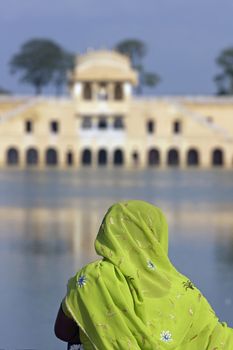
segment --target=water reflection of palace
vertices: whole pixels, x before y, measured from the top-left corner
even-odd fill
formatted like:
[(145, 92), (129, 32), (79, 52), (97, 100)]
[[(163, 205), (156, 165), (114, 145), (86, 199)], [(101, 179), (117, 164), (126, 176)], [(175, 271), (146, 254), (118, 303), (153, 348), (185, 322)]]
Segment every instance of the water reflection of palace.
[[(97, 258), (94, 248), (94, 242), (104, 214), (110, 204), (109, 201), (103, 201), (100, 209), (98, 203), (92, 199), (81, 203), (75, 208), (12, 208), (10, 212), (8, 208), (0, 208), (1, 231), (0, 238), (1, 242), (7, 241), (10, 246), (14, 240), (14, 248), (20, 249), (24, 252), (30, 252), (35, 254), (52, 255), (58, 255), (70, 253), (83, 263), (83, 262)], [(232, 251), (232, 234), (233, 220), (231, 206), (227, 206), (219, 204), (215, 209), (212, 204), (206, 203), (197, 210), (195, 205), (185, 203), (177, 207), (164, 202), (162, 206), (166, 208), (166, 214), (169, 224), (169, 234), (171, 242), (175, 242), (175, 245), (183, 239), (192, 242), (216, 241), (220, 240), (223, 246), (230, 251)]]
[(94, 51), (78, 57), (76, 67), (69, 77), (70, 98), (1, 97), (0, 102), (0, 166), (13, 165), (21, 167), (31, 166), (38, 167), (50, 166), (69, 167), (94, 166), (103, 166), (148, 167), (180, 166), (185, 167), (193, 166), (206, 167), (216, 166), (233, 167), (233, 98), (219, 97), (174, 97), (138, 98), (132, 95), (132, 88), (137, 85), (137, 73), (131, 68), (129, 58), (112, 51)]

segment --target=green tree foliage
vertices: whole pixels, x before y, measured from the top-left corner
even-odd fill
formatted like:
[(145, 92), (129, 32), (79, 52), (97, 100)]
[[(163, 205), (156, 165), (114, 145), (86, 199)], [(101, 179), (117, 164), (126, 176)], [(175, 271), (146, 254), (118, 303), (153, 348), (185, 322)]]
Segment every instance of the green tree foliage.
[(61, 92), (63, 87), (67, 82), (67, 73), (74, 68), (75, 59), (75, 55), (66, 51), (63, 50), (58, 60), (57, 61), (56, 69), (54, 73), (52, 82), (53, 82), (56, 88), (56, 93), (58, 96)]
[(47, 39), (31, 39), (22, 45), (19, 52), (14, 55), (10, 62), (11, 73), (15, 73), (20, 72), (21, 74), (20, 81), (27, 83), (33, 86), (37, 94), (41, 93), (43, 87), (51, 83), (55, 84), (58, 91), (61, 88), (65, 81), (66, 73), (67, 69), (71, 67), (73, 63), (73, 56), (62, 49), (59, 45), (52, 41)]
[(143, 60), (147, 53), (148, 52), (146, 44), (142, 41), (137, 39), (127, 39), (125, 40), (120, 42), (115, 46), (115, 50), (123, 54), (127, 55), (130, 59), (132, 63), (133, 68), (137, 70), (139, 75), (139, 84), (137, 90), (138, 93), (141, 94), (143, 89), (143, 87), (151, 87), (151, 88), (156, 86), (160, 80), (160, 77), (155, 73), (145, 71), (143, 63)]
[(145, 56), (147, 52), (147, 48), (145, 43), (139, 40), (135, 39), (128, 39), (123, 41), (122, 41), (115, 46), (115, 49), (119, 52), (128, 56), (131, 60), (133, 67), (141, 66), (142, 62), (142, 60)]
[(217, 56), (216, 62), (219, 66), (221, 68), (221, 72), (214, 77), (214, 80), (217, 85), (217, 90), (218, 88), (217, 94), (220, 95), (232, 95), (233, 93), (233, 47), (231, 47), (223, 50), (218, 57)]

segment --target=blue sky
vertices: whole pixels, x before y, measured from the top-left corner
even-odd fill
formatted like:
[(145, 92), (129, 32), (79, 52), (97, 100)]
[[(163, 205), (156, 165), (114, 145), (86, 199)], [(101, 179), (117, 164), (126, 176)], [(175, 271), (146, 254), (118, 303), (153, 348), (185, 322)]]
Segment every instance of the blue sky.
[(19, 84), (16, 76), (9, 73), (8, 63), (12, 55), (19, 50), (20, 45), (30, 38), (43, 37), (53, 39), (69, 50), (79, 53), (85, 52), (87, 48), (111, 48), (116, 43), (125, 38), (139, 38), (147, 43), (149, 51), (144, 63), (148, 70), (157, 72), (163, 80), (152, 93), (169, 95), (178, 94), (210, 94), (216, 91), (213, 77), (218, 71), (215, 61), (216, 57), (223, 48), (233, 45), (233, 0), (127, 0), (5, 0), (0, 3), (0, 85), (17, 93), (33, 93), (33, 89), (29, 86)]

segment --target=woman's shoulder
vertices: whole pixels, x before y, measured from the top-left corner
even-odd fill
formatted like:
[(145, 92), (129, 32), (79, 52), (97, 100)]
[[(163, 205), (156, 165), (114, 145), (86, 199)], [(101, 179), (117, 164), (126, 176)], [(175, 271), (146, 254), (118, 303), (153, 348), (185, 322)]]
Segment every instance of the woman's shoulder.
[(68, 281), (68, 287), (72, 287), (72, 285), (76, 285), (78, 281), (79, 280), (83, 282), (84, 284), (85, 280), (85, 275), (95, 272), (93, 271), (97, 271), (102, 264), (103, 263), (102, 259), (98, 259), (85, 265), (76, 272), (74, 276), (71, 277)]
[(84, 287), (87, 283), (90, 285), (95, 282), (101, 277), (107, 276), (112, 275), (114, 267), (108, 260), (104, 259), (99, 259), (94, 261), (87, 264), (77, 271), (75, 275), (68, 280), (67, 287), (67, 291), (69, 291), (72, 289), (79, 287)]

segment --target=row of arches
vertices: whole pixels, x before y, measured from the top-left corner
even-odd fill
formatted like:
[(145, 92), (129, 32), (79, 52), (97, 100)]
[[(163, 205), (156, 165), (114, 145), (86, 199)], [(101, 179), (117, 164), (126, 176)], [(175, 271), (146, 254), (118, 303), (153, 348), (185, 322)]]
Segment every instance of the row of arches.
[[(17, 149), (15, 148), (11, 148), (7, 150), (6, 160), (7, 164), (12, 165), (17, 165), (19, 162), (19, 153)], [(26, 151), (26, 164), (31, 165), (37, 165), (39, 161), (38, 151), (35, 148), (31, 148)], [(46, 164), (52, 164), (56, 165), (58, 162), (58, 157), (57, 152), (56, 150), (51, 148), (46, 151)]]
[[(107, 150), (103, 149), (100, 149), (97, 154), (97, 161), (98, 165), (107, 165), (108, 163), (108, 154)], [(124, 154), (122, 150), (120, 149), (116, 149), (113, 154), (113, 164), (116, 165), (123, 165), (124, 163)], [(82, 155), (82, 159), (81, 161), (83, 165), (91, 165), (92, 163), (92, 153), (90, 149), (84, 149)]]
[[(59, 162), (58, 154), (57, 150), (53, 148), (48, 148), (45, 153), (45, 163), (48, 165), (57, 165)], [(33, 148), (29, 148), (26, 152), (26, 156), (25, 160), (27, 165), (38, 165), (39, 161), (39, 154), (37, 149)], [(15, 148), (8, 148), (6, 156), (6, 163), (9, 165), (15, 165), (19, 164), (19, 151)], [(81, 163), (84, 165), (91, 165), (93, 161), (92, 151), (89, 149), (83, 149), (81, 157)], [(116, 165), (124, 165), (124, 152), (120, 149), (115, 149), (113, 156), (113, 163)], [(98, 165), (108, 165), (108, 152), (104, 149), (100, 149), (98, 153)], [(73, 165), (74, 161), (74, 156), (72, 151), (68, 151), (66, 155), (66, 165)]]
[[(198, 150), (194, 149), (189, 149), (186, 154), (186, 164), (189, 166), (196, 166), (200, 165), (200, 158)], [(177, 149), (173, 148), (167, 152), (167, 155), (166, 164), (172, 166), (179, 166), (180, 164), (180, 153)], [(216, 166), (220, 166), (224, 165), (224, 154), (222, 150), (220, 149), (215, 149), (212, 151), (211, 158), (211, 164)], [(161, 160), (160, 153), (158, 149), (150, 149), (148, 153), (148, 165), (160, 165)]]
[[(147, 157), (147, 164), (150, 166), (159, 166), (161, 163), (161, 152), (156, 148), (152, 148), (148, 150)], [(180, 151), (172, 147), (167, 153), (166, 158), (166, 164), (170, 166), (180, 166)], [(191, 148), (186, 152), (186, 164), (189, 166), (196, 166), (200, 165), (200, 156), (197, 149)], [(48, 165), (57, 165), (59, 161), (58, 151), (54, 148), (48, 148), (45, 152), (45, 163)], [(37, 165), (39, 162), (39, 154), (37, 148), (29, 148), (26, 152), (26, 156), (25, 160), (27, 165)], [(211, 156), (211, 165), (220, 166), (224, 165), (224, 151), (218, 148), (212, 151)], [(15, 148), (8, 148), (6, 155), (6, 163), (9, 165), (15, 165), (19, 164), (19, 151)], [(93, 164), (93, 151), (87, 147), (86, 149), (82, 150), (81, 157), (81, 164), (85, 166)], [(125, 155), (123, 149), (116, 149), (113, 153), (112, 161), (114, 165), (123, 165), (125, 162)], [(97, 153), (97, 164), (102, 166), (109, 164), (109, 152), (105, 149), (100, 149)], [(73, 152), (69, 151), (66, 154), (66, 165), (74, 165), (74, 156)], [(140, 156), (138, 152), (135, 150), (132, 154), (132, 160), (135, 165), (139, 164)]]

